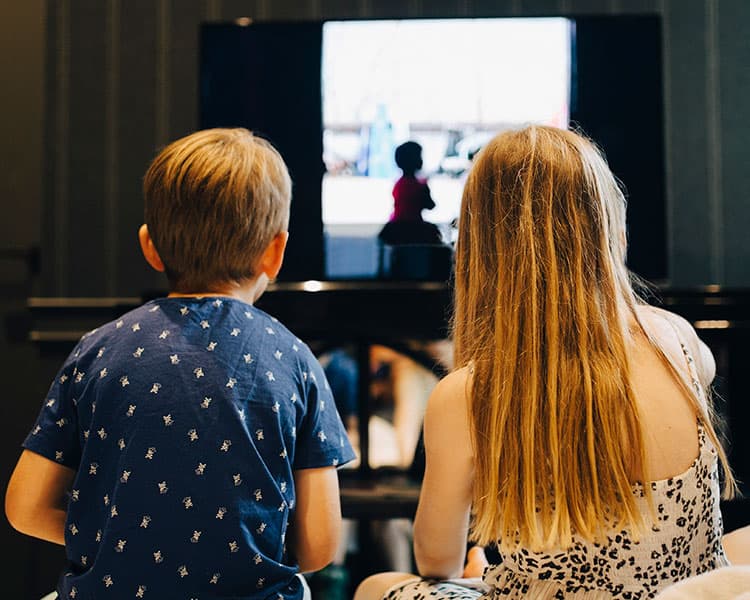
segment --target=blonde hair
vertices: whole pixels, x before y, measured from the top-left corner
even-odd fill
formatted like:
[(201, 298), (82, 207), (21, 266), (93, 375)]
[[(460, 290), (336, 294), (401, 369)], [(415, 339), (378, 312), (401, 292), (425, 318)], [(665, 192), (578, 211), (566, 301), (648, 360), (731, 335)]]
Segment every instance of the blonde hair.
[[(645, 460), (639, 416), (629, 378), (630, 322), (639, 323), (635, 310), (638, 303), (625, 262), (626, 242), (625, 197), (595, 144), (576, 133), (546, 126), (531, 126), (499, 134), (479, 152), (463, 193), (457, 245), (453, 326), (457, 368), (471, 365), (470, 418), (476, 466), (471, 537), (482, 545), (499, 540), (505, 549), (522, 545), (534, 548), (569, 547), (574, 534), (593, 541), (614, 527), (628, 527), (636, 534), (645, 526), (633, 493), (633, 474), (642, 474)], [(710, 417), (691, 392), (694, 404), (713, 441), (719, 446)], [(644, 494), (650, 500), (650, 486), (645, 485)]]
[(173, 142), (163, 149), (151, 163), (144, 177), (145, 222), (166, 270), (172, 291), (183, 292), (208, 291), (214, 286), (248, 279), (254, 277), (257, 261), (273, 238), (288, 227), (291, 193), (291, 180), (286, 166), (280, 154), (269, 142), (242, 128), (215, 128), (196, 132)]

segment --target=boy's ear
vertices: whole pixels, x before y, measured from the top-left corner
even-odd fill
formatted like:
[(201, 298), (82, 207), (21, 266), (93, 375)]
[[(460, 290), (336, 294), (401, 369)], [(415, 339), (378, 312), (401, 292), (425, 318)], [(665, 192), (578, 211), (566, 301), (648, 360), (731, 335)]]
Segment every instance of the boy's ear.
[(289, 235), (287, 230), (277, 234), (271, 241), (262, 255), (260, 259), (258, 268), (260, 272), (265, 274), (269, 280), (273, 280), (278, 274), (282, 265), (285, 251)]
[(158, 272), (165, 272), (165, 267), (151, 238), (146, 224), (142, 224), (139, 229), (138, 234), (140, 244), (143, 255), (150, 266)]

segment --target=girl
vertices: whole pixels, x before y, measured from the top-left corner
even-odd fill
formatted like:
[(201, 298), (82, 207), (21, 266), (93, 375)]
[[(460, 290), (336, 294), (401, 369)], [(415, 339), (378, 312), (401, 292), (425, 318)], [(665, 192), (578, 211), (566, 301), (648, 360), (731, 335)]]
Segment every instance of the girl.
[[(716, 432), (708, 392), (715, 373), (713, 356), (684, 318), (646, 304), (636, 296), (626, 265), (625, 198), (596, 145), (575, 132), (535, 125), (499, 134), (479, 153), (465, 188), (460, 217), (456, 260), (454, 330), (456, 369), (438, 384), (428, 402), (424, 423), (426, 467), (414, 529), (414, 552), (421, 578), (401, 573), (376, 574), (361, 583), (354, 600), (438, 598), (579, 598), (587, 600), (652, 598), (670, 583), (727, 564), (721, 538), (719, 464), (723, 467), (725, 496), (733, 494), (734, 482)], [(486, 566), (481, 578), (463, 579), (467, 535), (479, 545), (496, 544), (502, 561)]]

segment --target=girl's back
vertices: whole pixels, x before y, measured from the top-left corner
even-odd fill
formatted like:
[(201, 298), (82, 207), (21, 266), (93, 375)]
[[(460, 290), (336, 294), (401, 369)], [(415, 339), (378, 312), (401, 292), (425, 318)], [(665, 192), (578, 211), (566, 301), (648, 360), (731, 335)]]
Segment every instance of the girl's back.
[[(718, 501), (720, 495), (717, 454), (694, 409), (687, 391), (697, 394), (700, 404), (706, 403), (704, 391), (713, 379), (714, 363), (709, 350), (699, 339), (689, 324), (676, 315), (651, 307), (639, 307), (639, 316), (647, 332), (659, 345), (674, 368), (666, 364), (644, 334), (636, 335), (630, 356), (632, 385), (640, 414), (645, 450), (645, 478), (634, 473), (633, 481), (649, 481), (657, 523), (639, 536), (626, 529), (609, 531), (605, 540), (595, 543), (575, 536), (573, 545), (566, 549), (537, 552), (524, 548), (502, 553), (502, 564), (490, 566), (483, 579), (493, 590), (487, 597), (498, 593), (512, 597), (567, 598), (649, 598), (671, 583), (728, 564), (721, 544), (722, 524)], [(639, 510), (648, 518), (650, 507), (640, 483), (633, 484)], [(685, 377), (689, 389), (681, 385), (678, 377)]]

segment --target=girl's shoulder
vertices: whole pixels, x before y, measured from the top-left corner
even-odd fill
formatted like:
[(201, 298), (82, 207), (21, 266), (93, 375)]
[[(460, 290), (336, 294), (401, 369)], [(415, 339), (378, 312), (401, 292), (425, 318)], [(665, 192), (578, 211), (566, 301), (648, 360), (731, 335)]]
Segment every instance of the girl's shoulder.
[(674, 364), (684, 363), (686, 357), (693, 362), (699, 380), (704, 387), (708, 387), (714, 379), (716, 372), (715, 360), (709, 347), (702, 341), (693, 325), (686, 319), (680, 315), (660, 307), (649, 305), (642, 305), (637, 308), (638, 316), (646, 330), (672, 360)]

